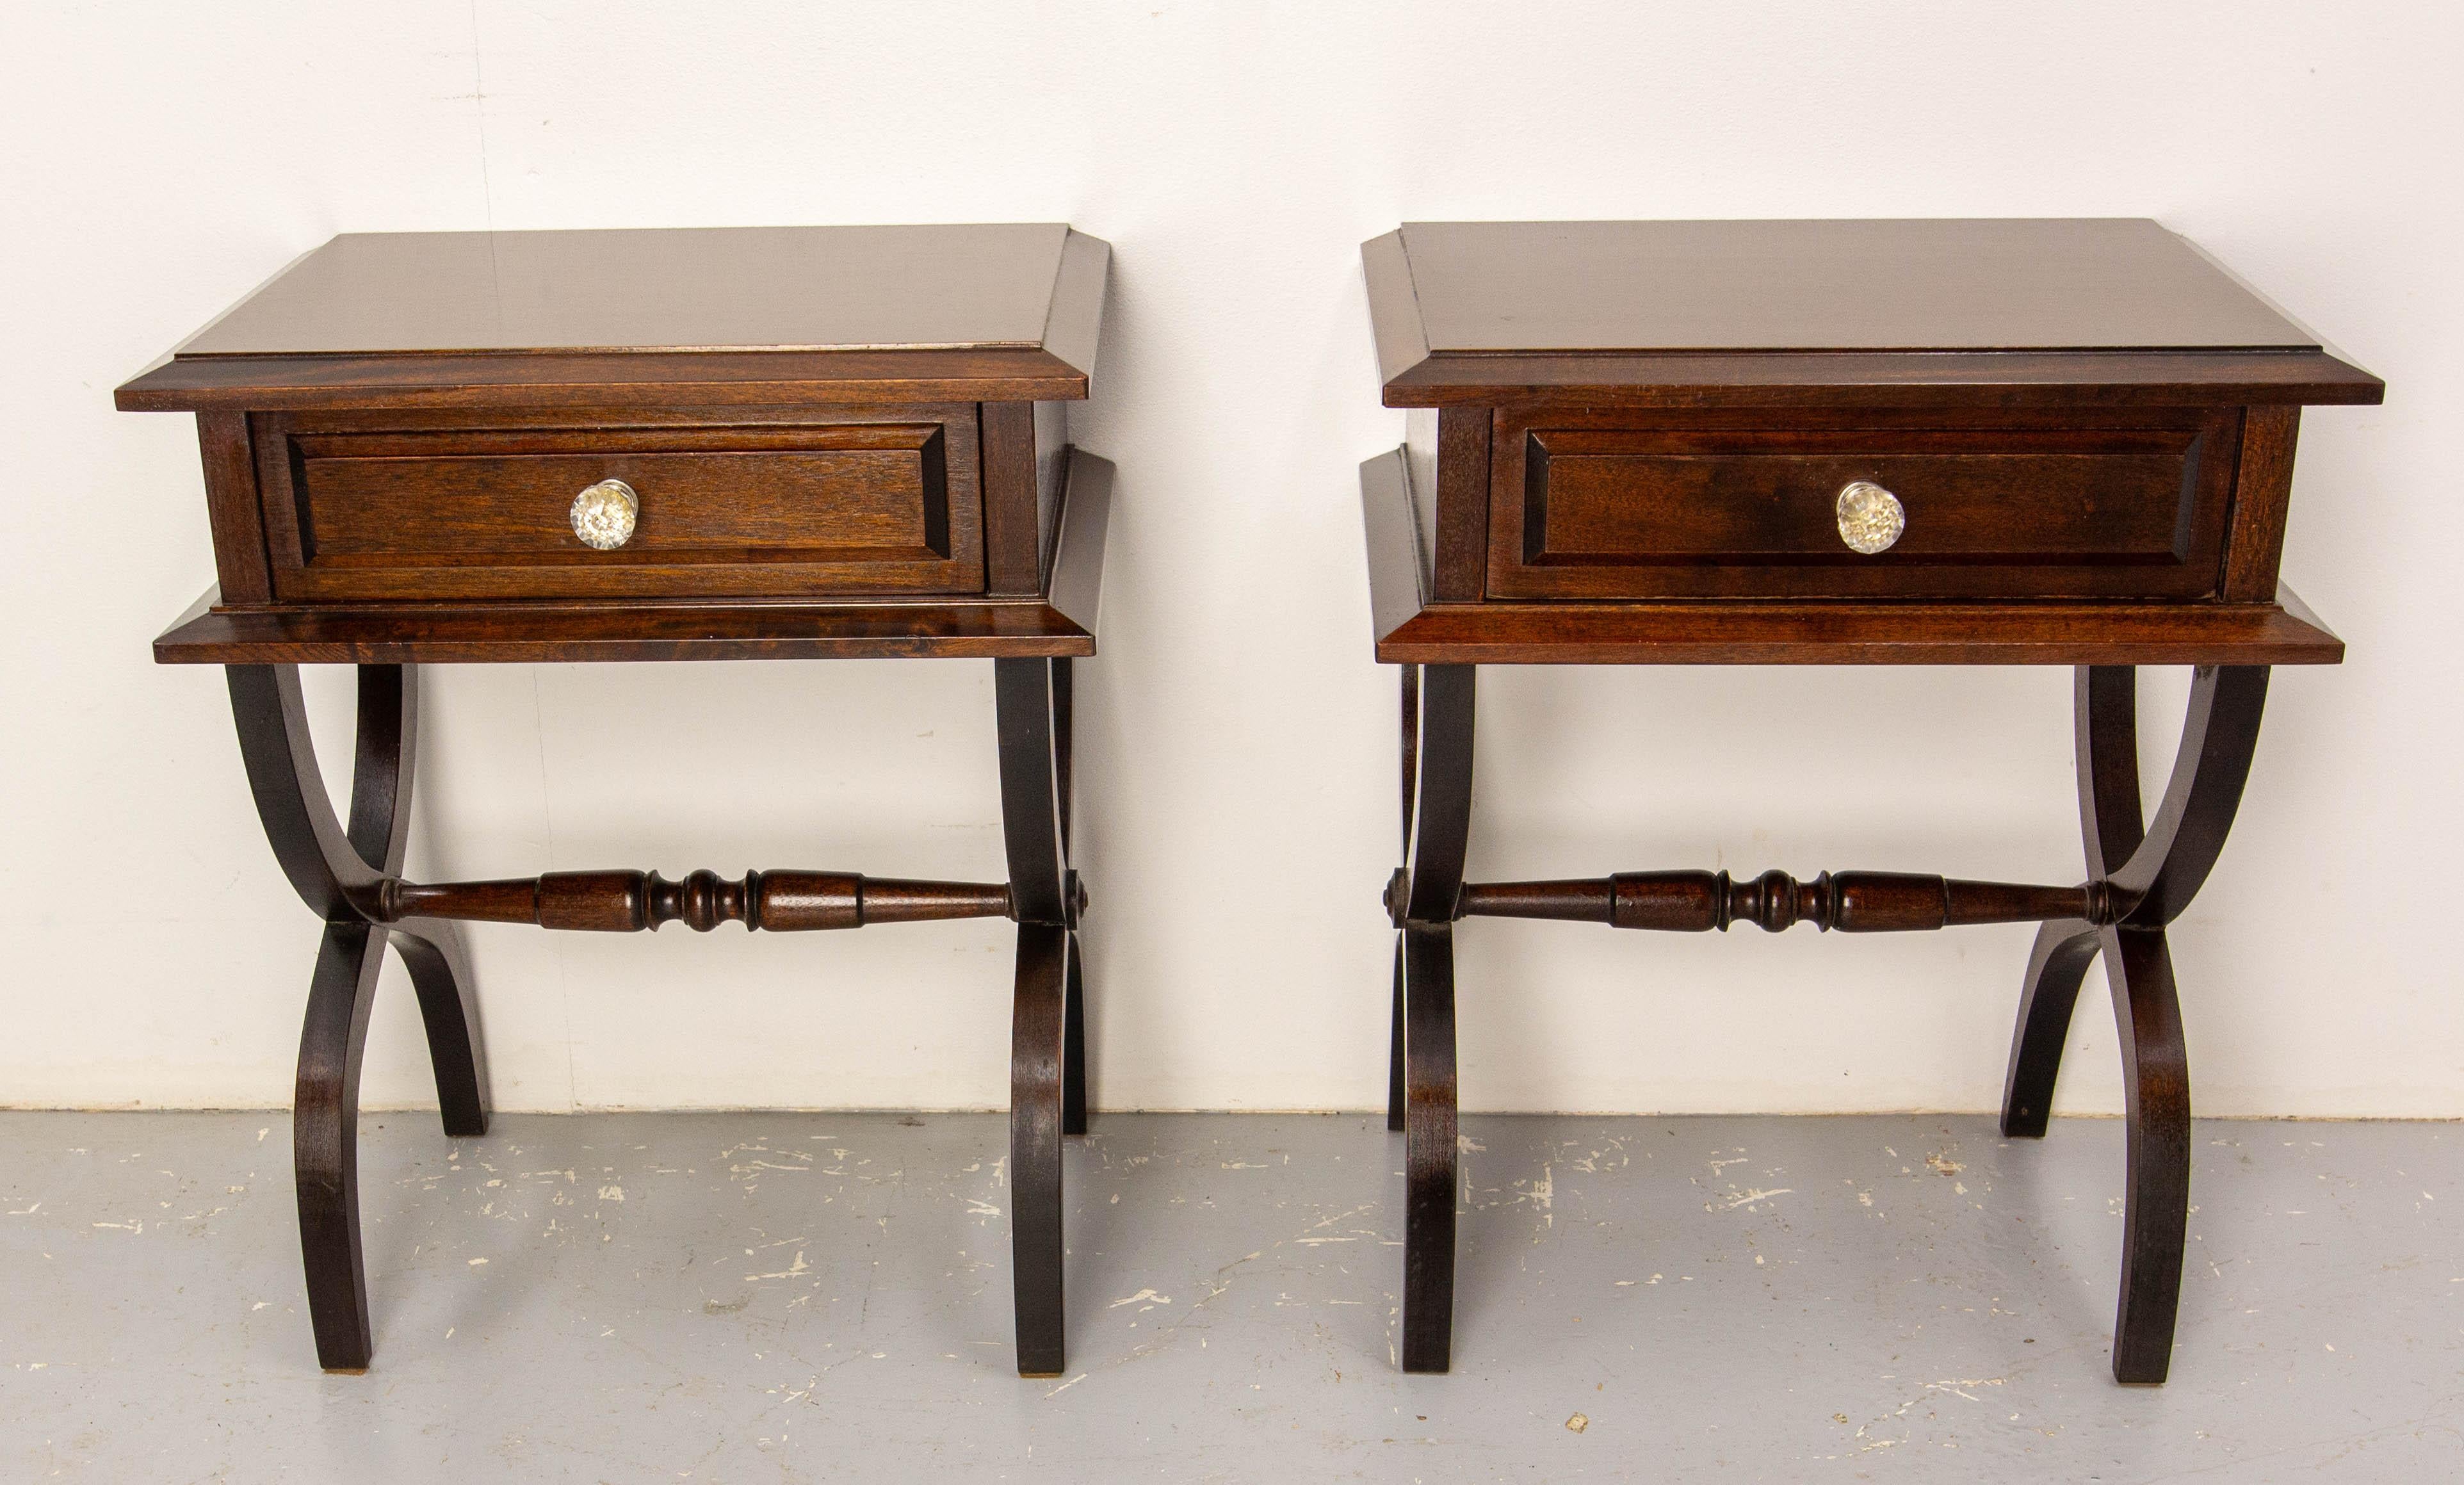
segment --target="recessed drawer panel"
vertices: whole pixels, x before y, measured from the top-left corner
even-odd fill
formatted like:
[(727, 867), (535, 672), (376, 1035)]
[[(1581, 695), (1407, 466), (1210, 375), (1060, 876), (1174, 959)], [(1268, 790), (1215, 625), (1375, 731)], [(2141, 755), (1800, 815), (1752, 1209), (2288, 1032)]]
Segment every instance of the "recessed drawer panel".
[(1509, 597), (2198, 597), (2217, 589), (2239, 413), (2161, 410), (2107, 426), (1739, 426), (1650, 425), (1595, 412), (1499, 414), (1492, 445), (1489, 592)]
[[(903, 408), (839, 421), (815, 413), (713, 424), (367, 427), (365, 415), (266, 419), (258, 440), (277, 596), (290, 599), (772, 595), (874, 592), (977, 592), (984, 587), (976, 418), (969, 408)], [(575, 499), (602, 481), (620, 481), (632, 498), (628, 518), (582, 535)]]

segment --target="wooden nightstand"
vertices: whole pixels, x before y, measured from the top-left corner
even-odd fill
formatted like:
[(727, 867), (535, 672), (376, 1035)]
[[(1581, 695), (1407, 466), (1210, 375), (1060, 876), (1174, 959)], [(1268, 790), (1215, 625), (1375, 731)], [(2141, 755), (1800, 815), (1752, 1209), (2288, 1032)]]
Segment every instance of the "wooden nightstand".
[[(197, 412), (220, 586), (155, 643), (158, 661), (226, 666), (250, 784), (283, 871), (326, 926), (312, 983), (297, 1075), (295, 1151), (302, 1240), (319, 1359), (328, 1370), (364, 1369), (372, 1348), (358, 1230), (355, 1122), (359, 1058), (384, 942), (402, 952), (421, 1004), (448, 1134), (483, 1134), (490, 1108), (478, 1020), (457, 920), (612, 932), (734, 921), (773, 932), (1001, 915), (1018, 921), (1010, 1170), (1019, 1371), (1051, 1376), (1063, 1367), (1061, 1135), (1085, 1130), (1083, 1008), (1076, 927), (1086, 898), (1068, 862), (1071, 657), (1092, 655), (1111, 466), (1064, 445), (1060, 403), (1088, 396), (1111, 250), (1059, 224), (344, 235), (303, 257), (116, 394), (121, 410)], [(402, 879), (420, 663), (848, 657), (988, 657), (995, 665), (1007, 882), (926, 882), (808, 871), (756, 872), (739, 880), (612, 871), (430, 885)], [(309, 661), (359, 667), (359, 736), (347, 823), (331, 809), (311, 750), (296, 667)]]
[[(1736, 922), (1871, 932), (2018, 920), (2043, 923), (2025, 976), (2001, 1119), (2007, 1135), (2041, 1137), (2070, 1014), (2087, 965), (2103, 954), (2123, 1050), (2130, 1166), (2114, 1374), (2123, 1382), (2161, 1383), (2169, 1362), (2188, 1205), (2188, 1073), (2166, 935), (2214, 863), (2241, 796), (2271, 665), (2338, 662), (2343, 647), (2277, 581), (2300, 406), (2379, 403), (2384, 389), (2178, 237), (2145, 220), (1417, 224), (1363, 246), (1386, 406), (1417, 409), (1406, 447), (1362, 468), (1377, 660), (1401, 667), (1404, 861), (1387, 890), (1397, 936), (1389, 1122), (1407, 1136), (1405, 1369), (1445, 1370), (1450, 1351), (1456, 1160), (1452, 925), (1466, 916), (1510, 916), (1697, 932)], [(2077, 887), (2012, 885), (1866, 872), (1732, 880), (1726, 873), (1644, 871), (1588, 880), (1465, 884), (1476, 666), (1495, 663), (2075, 665), (2079, 785), (2088, 879)], [(2176, 771), (2152, 819), (2144, 813), (2137, 776), (2133, 666), (2197, 666)]]

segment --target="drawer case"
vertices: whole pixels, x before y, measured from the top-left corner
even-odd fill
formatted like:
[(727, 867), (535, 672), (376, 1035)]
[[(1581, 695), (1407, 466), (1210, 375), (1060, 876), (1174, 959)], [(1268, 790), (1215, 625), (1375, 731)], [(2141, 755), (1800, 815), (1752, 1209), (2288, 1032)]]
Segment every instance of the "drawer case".
[(1061, 223), (342, 235), (307, 254), (115, 393), (121, 409), (196, 413), (218, 582), (155, 647), (166, 663), (466, 662), (934, 655), (1004, 658), (1091, 654), (1110, 466), (1069, 449), (1064, 406), (1089, 394), (1111, 250)]
[[(2203, 597), (2217, 591), (2242, 421), (2241, 410), (2155, 410), (2057, 420), (1872, 412), (1658, 415), (1586, 410), (1504, 409), (1494, 414), (1487, 591), (1507, 598), (1873, 597)], [(1862, 553), (1842, 538), (1836, 503), (1843, 487), (1859, 480), (1884, 487), (1904, 510), (1904, 530), (1885, 551)]]
[(1393, 663), (2332, 664), (2343, 647), (2278, 581), (2299, 424), (2305, 406), (2378, 403), (2384, 387), (2157, 223), (2138, 220), (1415, 223), (1362, 245), (1384, 405), (1409, 410), (1405, 447), (1363, 468), (1378, 658)]
[[(726, 410), (700, 422), (654, 414), (509, 414), (444, 419), (393, 413), (257, 413), (251, 428), (275, 598), (285, 601), (420, 599), (756, 596), (874, 593), (981, 593), (985, 587), (978, 419), (973, 404), (815, 410)], [(639, 511), (631, 537), (609, 551), (584, 544), (570, 523), (571, 503), (582, 489), (612, 477), (634, 490)]]

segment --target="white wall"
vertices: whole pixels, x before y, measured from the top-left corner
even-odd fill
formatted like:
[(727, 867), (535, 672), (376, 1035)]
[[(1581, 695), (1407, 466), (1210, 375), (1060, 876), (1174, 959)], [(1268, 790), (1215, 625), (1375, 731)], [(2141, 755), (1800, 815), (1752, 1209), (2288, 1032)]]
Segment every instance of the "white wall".
[[(1100, 657), (1082, 672), (1081, 826), (1096, 906), (1089, 931), (1097, 1097), (1105, 1107), (1361, 1108), (1381, 1099), (1389, 944), (1376, 896), (1392, 860), (1394, 674), (1371, 664), (1354, 465), (1402, 434), (1378, 401), (1356, 244), (1406, 218), (2145, 213), (2186, 232), (2390, 383), (2386, 409), (2316, 410), (2305, 425), (2286, 572), (2352, 646), (2343, 669), (2282, 672), (2236, 838), (2174, 942), (2202, 1112), (2464, 1116), (2464, 1000), (2453, 952), (2459, 378), (2459, 25), (2446, 5), (1670, 5), (616, 4), (11, 5), (0, 17), (6, 495), (0, 497), (0, 1103), (230, 1106), (284, 1102), (315, 928), (273, 866), (247, 798), (218, 674), (151, 666), (146, 644), (211, 575), (191, 423), (111, 411), (110, 388), (297, 255), (341, 231), (1064, 218), (1116, 246), (1103, 360), (1074, 436), (1119, 465)], [(1485, 676), (1474, 875), (1578, 875), (1663, 866), (1903, 869), (2052, 881), (2079, 871), (2062, 672), (1529, 670)], [(967, 877), (1001, 872), (987, 664), (845, 663), (431, 671), (412, 870), (471, 876), (596, 866), (811, 866)], [(1463, 1096), (1476, 1108), (1628, 1110), (1984, 1109), (1996, 1101), (2026, 928), (1889, 939), (1661, 937), (1480, 921), (1463, 930)], [(475, 941), (500, 1107), (1000, 1105), (1005, 1101), (1007, 934), (980, 923), (818, 936), (596, 938), (482, 928)], [(407, 987), (389, 970), (367, 1058), (370, 1105), (428, 1097)], [(2065, 1098), (2080, 1110), (2115, 1104), (2112, 1031), (2092, 979)], [(2150, 767), (2167, 759), (2182, 683), (2151, 678)], [(340, 675), (314, 675), (329, 764), (346, 756)]]

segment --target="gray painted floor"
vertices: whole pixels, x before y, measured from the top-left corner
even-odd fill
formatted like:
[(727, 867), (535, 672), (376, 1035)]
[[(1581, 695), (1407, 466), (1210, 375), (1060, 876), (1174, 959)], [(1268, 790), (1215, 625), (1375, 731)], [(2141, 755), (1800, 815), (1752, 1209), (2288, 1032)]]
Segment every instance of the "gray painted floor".
[(0, 1114), (0, 1474), (11, 1479), (413, 1481), (1195, 1480), (2458, 1480), (2464, 1461), (2464, 1128), (2438, 1124), (2201, 1123), (2191, 1245), (2172, 1382), (2163, 1389), (2117, 1388), (2105, 1369), (2120, 1227), (2121, 1124), (2072, 1120), (2040, 1144), (2006, 1144), (1977, 1118), (1467, 1119), (1456, 1371), (1413, 1379), (1396, 1371), (1400, 1140), (1362, 1117), (1111, 1116), (1069, 1156), (1071, 1366), (1057, 1383), (1012, 1375), (1001, 1118), (730, 1114), (505, 1118), (486, 1140), (451, 1143), (420, 1115), (364, 1119), (361, 1167), (379, 1356), (363, 1379), (317, 1371), (296, 1266), (285, 1119), (274, 1115)]

